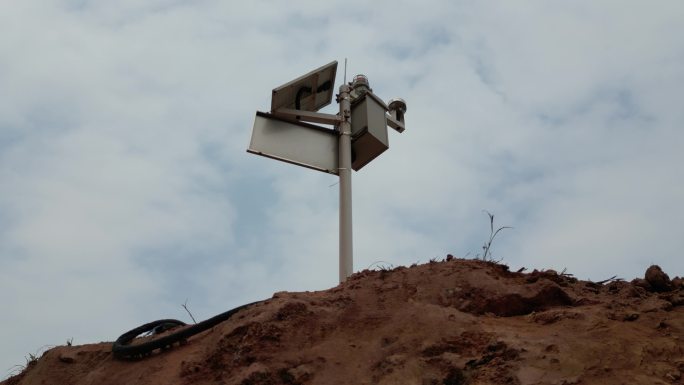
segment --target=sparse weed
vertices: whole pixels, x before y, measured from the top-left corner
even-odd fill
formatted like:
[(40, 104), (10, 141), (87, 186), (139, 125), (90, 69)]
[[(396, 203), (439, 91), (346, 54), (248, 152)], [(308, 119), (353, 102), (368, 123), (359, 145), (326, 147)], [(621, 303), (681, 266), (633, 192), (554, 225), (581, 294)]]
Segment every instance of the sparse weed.
[(26, 369), (26, 366), (17, 364), (13, 366), (9, 369), (7, 371), (4, 379), (0, 378), (0, 380), (4, 380), (3, 381), (11, 377), (15, 376), (19, 374), (24, 370)]
[[(494, 262), (496, 263), (501, 262), (502, 259), (497, 261), (494, 260), (491, 253), (491, 247), (494, 240), (496, 236), (501, 230), (506, 229), (513, 229), (509, 226), (504, 226), (497, 228), (499, 229), (494, 230), (494, 215), (487, 211), (483, 210), (489, 217), (490, 225), (490, 234), (489, 238), (482, 247), (483, 251), (481, 258), (484, 261)], [(475, 259), (480, 259), (477, 254)]]
[(369, 265), (367, 269), (370, 270), (388, 271), (393, 270), (395, 266), (392, 264), (388, 262), (384, 261), (376, 261)]
[(55, 346), (52, 345), (46, 345), (38, 349), (38, 350), (35, 354), (31, 353), (24, 357), (25, 359), (25, 364), (18, 364), (13, 366), (7, 370), (5, 379), (12, 377), (21, 373), (37, 364), (39, 356), (41, 355), (41, 351), (43, 352)]
[(189, 310), (187, 306), (187, 305), (188, 300), (187, 297), (185, 303), (181, 305), (186, 311), (189, 315), (195, 324), (197, 324), (197, 322), (192, 314)]
[(25, 357), (26, 361), (26, 365), (24, 366), (28, 367), (36, 363), (37, 363), (38, 359), (37, 355), (36, 355), (29, 353), (29, 355)]

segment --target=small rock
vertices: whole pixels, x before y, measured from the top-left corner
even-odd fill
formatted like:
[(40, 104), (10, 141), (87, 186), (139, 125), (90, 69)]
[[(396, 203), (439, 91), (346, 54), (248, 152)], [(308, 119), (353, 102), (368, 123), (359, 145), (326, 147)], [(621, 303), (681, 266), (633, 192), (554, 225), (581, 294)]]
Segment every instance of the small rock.
[(671, 372), (667, 374), (666, 373), (666, 378), (667, 378), (672, 381), (678, 381), (681, 377), (681, 373), (679, 372)]
[(635, 286), (640, 287), (649, 291), (652, 291), (652, 288), (650, 284), (645, 279), (639, 278), (636, 278), (630, 282)]
[(684, 360), (679, 360), (675, 362), (675, 363), (677, 367), (680, 371), (684, 371)]
[(58, 357), (59, 361), (63, 362), (64, 363), (73, 363), (76, 361), (75, 354), (72, 352), (61, 352)]
[(452, 254), (448, 254), (446, 257), (446, 261), (450, 261), (454, 259), (454, 256)]
[(672, 284), (670, 279), (668, 275), (657, 265), (651, 265), (646, 271), (645, 275), (645, 279), (656, 292), (661, 292), (668, 291), (672, 290)]
[(310, 380), (315, 372), (315, 368), (311, 367), (311, 365), (303, 364), (298, 366), (288, 370), (288, 371), (298, 382), (302, 382)]

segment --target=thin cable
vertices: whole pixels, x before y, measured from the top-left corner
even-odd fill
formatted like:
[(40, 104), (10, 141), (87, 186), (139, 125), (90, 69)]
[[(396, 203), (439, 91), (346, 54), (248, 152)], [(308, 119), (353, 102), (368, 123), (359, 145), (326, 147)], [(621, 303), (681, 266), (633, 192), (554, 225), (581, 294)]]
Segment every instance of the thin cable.
[(148, 323), (133, 329), (123, 334), (113, 343), (112, 348), (113, 356), (117, 359), (128, 360), (140, 358), (151, 355), (154, 350), (170, 348), (175, 343), (182, 343), (192, 336), (219, 324), (229, 319), (236, 313), (252, 305), (259, 303), (264, 301), (259, 301), (240, 306), (193, 325), (184, 328), (178, 331), (147, 342), (131, 345), (130, 344), (136, 337), (144, 333), (151, 332), (154, 334), (158, 334), (170, 329), (180, 326), (188, 326), (183, 322), (178, 320), (170, 319), (159, 320)]

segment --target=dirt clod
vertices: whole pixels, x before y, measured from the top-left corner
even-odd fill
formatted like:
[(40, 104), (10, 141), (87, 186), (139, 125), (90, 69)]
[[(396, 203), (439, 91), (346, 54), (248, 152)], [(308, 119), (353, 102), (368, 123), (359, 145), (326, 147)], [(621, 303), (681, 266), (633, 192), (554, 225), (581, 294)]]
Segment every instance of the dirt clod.
[(646, 270), (645, 275), (645, 279), (649, 284), (654, 291), (659, 292), (664, 292), (672, 290), (672, 284), (670, 279), (668, 275), (657, 265), (652, 265)]

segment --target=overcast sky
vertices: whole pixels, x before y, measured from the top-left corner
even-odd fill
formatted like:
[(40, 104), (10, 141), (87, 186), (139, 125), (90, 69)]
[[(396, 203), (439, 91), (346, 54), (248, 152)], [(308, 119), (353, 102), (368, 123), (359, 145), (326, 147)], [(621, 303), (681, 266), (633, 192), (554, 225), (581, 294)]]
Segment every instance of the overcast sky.
[[(389, 132), (390, 149), (353, 176), (355, 271), (378, 265), (405, 265), (447, 255), (475, 257), (490, 234), (486, 209), (495, 215), (495, 225), (515, 227), (500, 232), (492, 247), (493, 256), (512, 267), (565, 270), (582, 279), (635, 278), (654, 262), (672, 276), (684, 274), (684, 206), (684, 130), (684, 5), (682, 1), (448, 1), (178, 1), (0, 0), (0, 302), (2, 306), (0, 378), (47, 345), (111, 341), (128, 329), (159, 318), (190, 319), (181, 306), (186, 300), (196, 319), (204, 319), (244, 303), (266, 298), (278, 291), (322, 290), (338, 284), (338, 177), (246, 153), (256, 110), (269, 111), (272, 89), (330, 61), (339, 61), (335, 90), (343, 81), (345, 57), (349, 59), (347, 74), (366, 73), (375, 94), (384, 100), (400, 96), (408, 102), (405, 133)], [(323, 111), (335, 113), (335, 102)]]

